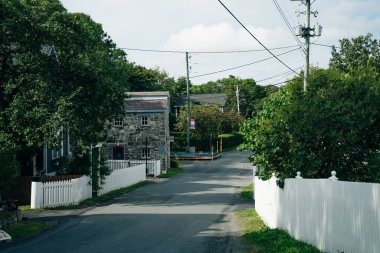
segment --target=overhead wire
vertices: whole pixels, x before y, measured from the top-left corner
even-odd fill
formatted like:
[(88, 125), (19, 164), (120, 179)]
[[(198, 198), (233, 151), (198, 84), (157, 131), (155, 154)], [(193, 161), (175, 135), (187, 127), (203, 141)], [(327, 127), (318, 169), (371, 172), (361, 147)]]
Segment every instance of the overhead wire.
[[(227, 51), (229, 50), (223, 51), (187, 51), (167, 50), (145, 49), (137, 48), (133, 48), (122, 47), (118, 48), (124, 50), (137, 51), (147, 52), (164, 53), (175, 53), (182, 54), (188, 52), (186, 53), (197, 54), (221, 54), (240, 53), (259, 52), (266, 51), (266, 49), (259, 49), (239, 50), (233, 50)], [(299, 45), (289, 45), (291, 46), (287, 46), (270, 48), (270, 50), (277, 50), (290, 48), (299, 47)]]
[(221, 0), (218, 0), (218, 1), (229, 13), (252, 37), (267, 51), (282, 64), (287, 68), (293, 72), (298, 75), (301, 75), (295, 71), (291, 68), (274, 54), (258, 39), (253, 35), (239, 19), (227, 8)]
[[(283, 72), (279, 74), (269, 77), (259, 80), (256, 80), (257, 83), (260, 82), (266, 81), (277, 77), (283, 76), (287, 76), (288, 74), (292, 74), (292, 72), (290, 71), (285, 71), (287, 72)], [(304, 66), (299, 67), (295, 68), (295, 70), (301, 69)]]
[(306, 50), (304, 46), (297, 36), (296, 35), (291, 25), (286, 16), (282, 10), (280, 6), (277, 1), (278, 0), (273, 0), (273, 2), (275, 5), (277, 9), (284, 21), (287, 27), (291, 33), (294, 38), (302, 49), (302, 50), (305, 55)]
[[(211, 75), (228, 71), (244, 67), (252, 65), (269, 60), (277, 57), (278, 56), (284, 55), (294, 51), (299, 50), (299, 46), (298, 48), (287, 51), (277, 55), (273, 57), (273, 56), (259, 60), (249, 63), (241, 65), (238, 66), (225, 69), (216, 71), (203, 74), (192, 76), (189, 78), (196, 78)], [(295, 72), (293, 69), (290, 71)], [(298, 73), (295, 74), (299, 75)]]
[(324, 47), (328, 47), (333, 48), (333, 47), (337, 48), (341, 48), (339, 46), (331, 45), (324, 44), (312, 42), (311, 44)]

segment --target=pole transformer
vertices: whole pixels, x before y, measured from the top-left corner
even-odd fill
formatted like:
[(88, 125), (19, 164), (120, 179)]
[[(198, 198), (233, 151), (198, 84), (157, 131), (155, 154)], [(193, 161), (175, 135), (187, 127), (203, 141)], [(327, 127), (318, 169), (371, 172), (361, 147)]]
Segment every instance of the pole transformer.
[(311, 4), (310, 0), (290, 0), (293, 1), (301, 1), (306, 7), (306, 11), (304, 12), (298, 12), (306, 15), (306, 25), (304, 26), (300, 25), (296, 26), (296, 35), (299, 36), (303, 37), (305, 40), (305, 59), (304, 80), (304, 91), (308, 90), (307, 89), (309, 77), (310, 61), (310, 38), (313, 37), (317, 36), (321, 36), (322, 27), (318, 24), (313, 28), (310, 27), (310, 20), (311, 14), (313, 14), (315, 18), (316, 17), (318, 13), (317, 11), (313, 12), (311, 10)]

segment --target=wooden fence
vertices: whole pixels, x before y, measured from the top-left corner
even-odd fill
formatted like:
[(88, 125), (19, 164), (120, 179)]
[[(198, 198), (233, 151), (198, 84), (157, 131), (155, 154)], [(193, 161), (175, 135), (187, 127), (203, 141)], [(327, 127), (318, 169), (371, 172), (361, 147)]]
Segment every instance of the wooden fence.
[(258, 213), (269, 227), (284, 229), (295, 238), (314, 245), (323, 251), (332, 252), (356, 253), (358, 252), (375, 253), (379, 252), (380, 246), (380, 184), (349, 182), (325, 179), (286, 179), (284, 189), (280, 189), (276, 184), (276, 177), (267, 181), (263, 181), (255, 177), (254, 181), (255, 187), (255, 207)]

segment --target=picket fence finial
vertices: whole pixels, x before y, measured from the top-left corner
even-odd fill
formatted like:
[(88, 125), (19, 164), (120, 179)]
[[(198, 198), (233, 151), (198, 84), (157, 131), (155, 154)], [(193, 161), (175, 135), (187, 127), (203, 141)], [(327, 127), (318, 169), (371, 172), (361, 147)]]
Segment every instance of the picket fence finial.
[(304, 177), (301, 176), (301, 172), (299, 171), (297, 171), (297, 174), (296, 179), (301, 179)]
[(331, 180), (337, 181), (338, 179), (336, 176), (337, 172), (336, 174), (336, 171), (332, 171), (331, 173), (331, 177), (328, 178)]

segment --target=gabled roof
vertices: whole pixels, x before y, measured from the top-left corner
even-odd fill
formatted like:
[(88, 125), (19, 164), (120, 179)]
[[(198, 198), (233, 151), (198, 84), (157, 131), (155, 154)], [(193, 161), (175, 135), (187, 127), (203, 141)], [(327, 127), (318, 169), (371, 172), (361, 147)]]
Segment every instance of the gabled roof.
[(126, 112), (166, 112), (169, 108), (169, 92), (128, 92), (127, 95), (129, 95), (124, 104)]
[[(221, 106), (225, 106), (226, 102), (226, 94), (190, 94), (189, 97), (192, 102), (196, 104), (203, 104), (208, 105), (212, 104)], [(180, 97), (179, 96), (176, 106), (181, 107), (186, 105), (186, 95), (184, 95)]]

